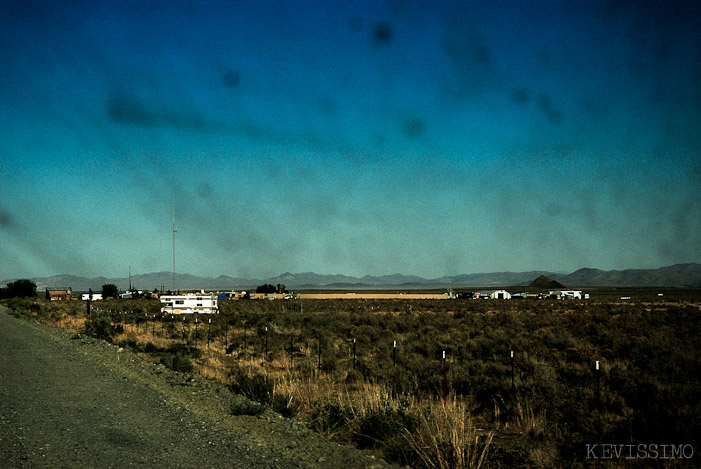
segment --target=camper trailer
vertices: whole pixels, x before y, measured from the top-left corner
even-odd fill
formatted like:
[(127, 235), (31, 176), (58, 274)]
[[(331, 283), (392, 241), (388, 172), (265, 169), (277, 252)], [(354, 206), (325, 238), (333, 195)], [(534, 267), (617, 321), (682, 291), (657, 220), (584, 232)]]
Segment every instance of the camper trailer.
[(218, 307), (217, 305), (218, 299), (217, 295), (197, 294), (188, 294), (184, 295), (164, 295), (159, 298), (162, 304), (161, 313), (180, 314), (194, 314), (192, 313), (205, 314), (218, 313)]

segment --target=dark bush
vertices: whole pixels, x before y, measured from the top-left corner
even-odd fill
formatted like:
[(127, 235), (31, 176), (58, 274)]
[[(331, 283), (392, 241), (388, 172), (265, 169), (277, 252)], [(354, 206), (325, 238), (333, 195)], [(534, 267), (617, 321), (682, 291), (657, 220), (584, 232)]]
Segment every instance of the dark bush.
[(383, 446), (385, 442), (404, 433), (413, 431), (417, 423), (415, 417), (408, 415), (402, 406), (397, 410), (392, 409), (386, 401), (382, 408), (371, 412), (361, 418), (353, 435), (353, 440), (359, 448), (364, 449), (374, 448)]
[(252, 376), (238, 366), (234, 366), (230, 371), (230, 383), (229, 387), (232, 392), (242, 395), (252, 400), (265, 404), (270, 404), (272, 400), (274, 386), (274, 382), (263, 375), (256, 374)]
[(330, 402), (315, 407), (315, 411), (310, 415), (309, 422), (310, 428), (320, 433), (335, 433), (347, 425), (353, 419), (353, 410), (337, 402)]
[(151, 354), (156, 354), (160, 353), (164, 351), (164, 349), (160, 347), (158, 347), (151, 342), (147, 342), (147, 343), (144, 347), (144, 352)]
[(198, 348), (179, 343), (177, 343), (169, 346), (166, 350), (167, 353), (174, 354), (180, 353), (182, 356), (194, 358), (196, 359), (201, 357), (202, 353), (200, 349)]
[(276, 395), (273, 400), (272, 409), (286, 418), (293, 418), (297, 415), (298, 411), (297, 407), (294, 403), (291, 396)]
[(231, 414), (235, 416), (247, 415), (250, 416), (256, 416), (262, 414), (267, 407), (259, 403), (253, 402), (247, 399), (236, 399), (231, 405)]
[(110, 317), (106, 316), (98, 316), (94, 318), (86, 320), (84, 327), (85, 329), (85, 334), (95, 338), (111, 342), (116, 332), (115, 328)]
[(124, 339), (114, 344), (124, 348), (128, 348), (134, 351), (140, 351), (141, 349), (138, 343), (133, 339)]
[(188, 357), (184, 356), (180, 353), (164, 353), (161, 358), (161, 362), (169, 369), (180, 372), (189, 373), (193, 371), (193, 365), (191, 361)]

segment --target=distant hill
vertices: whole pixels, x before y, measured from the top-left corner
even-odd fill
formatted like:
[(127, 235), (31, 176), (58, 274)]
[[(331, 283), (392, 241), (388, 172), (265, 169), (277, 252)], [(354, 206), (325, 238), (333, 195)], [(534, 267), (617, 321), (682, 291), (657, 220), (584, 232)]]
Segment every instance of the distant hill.
[[(30, 279), (37, 284), (37, 288), (41, 293), (45, 288), (60, 287), (69, 287), (76, 291), (87, 291), (91, 289), (96, 292), (100, 292), (104, 284), (114, 284), (121, 290), (128, 290), (130, 283), (130, 278), (109, 278), (105, 277), (89, 278), (64, 274), (48, 277), (37, 277)], [(230, 277), (224, 275), (214, 278), (196, 276), (188, 274), (176, 274), (176, 288), (186, 290), (204, 289), (211, 290), (229, 290), (242, 287), (248, 288), (264, 283), (260, 281)], [(162, 289), (167, 290), (172, 289), (173, 281), (172, 272), (157, 272), (153, 273), (131, 275), (131, 284), (134, 289), (147, 290)], [(16, 279), (8, 279), (1, 283), (5, 284)]]
[(531, 287), (546, 288), (550, 289), (555, 288), (564, 288), (565, 286), (559, 282), (544, 275), (541, 275), (530, 283), (529, 286)]
[(443, 277), (436, 280), (436, 283), (452, 286), (464, 285), (467, 286), (479, 286), (481, 287), (515, 285), (526, 285), (532, 281), (532, 279), (540, 275), (551, 275), (551, 272), (541, 271), (529, 271), (527, 272), (506, 272), (484, 273), (466, 274), (450, 277)]
[[(528, 285), (536, 281), (557, 283), (550, 285), (536, 285), (543, 288), (561, 288), (565, 285), (572, 287), (611, 286), (667, 287), (676, 286), (701, 286), (701, 264), (689, 263), (669, 266), (656, 269), (634, 269), (605, 271), (591, 268), (583, 268), (569, 274), (554, 273), (543, 271), (478, 273), (449, 276), (431, 279), (401, 274), (355, 277), (338, 274), (326, 275), (309, 272), (293, 274), (289, 272), (267, 279), (248, 279), (221, 275), (217, 277), (202, 277), (186, 274), (176, 274), (176, 288), (186, 290), (202, 289), (211, 290), (248, 290), (264, 283), (283, 284), (288, 288), (364, 289), (383, 288), (450, 288), (493, 287), (515, 285)], [(91, 288), (99, 292), (104, 284), (112, 283), (122, 290), (127, 290), (130, 278), (88, 278), (64, 274), (50, 277), (32, 278), (40, 291), (47, 287), (70, 287), (76, 291), (86, 291)], [(146, 290), (161, 289), (172, 289), (172, 272), (156, 272), (131, 276), (131, 283), (134, 288)], [(11, 283), (14, 279), (3, 280), (2, 284)]]
[(567, 285), (588, 286), (659, 286), (663, 287), (680, 286), (701, 286), (701, 264), (695, 263), (687, 263), (652, 269), (634, 269), (605, 271), (597, 269), (585, 268), (564, 276), (552, 275), (553, 278)]

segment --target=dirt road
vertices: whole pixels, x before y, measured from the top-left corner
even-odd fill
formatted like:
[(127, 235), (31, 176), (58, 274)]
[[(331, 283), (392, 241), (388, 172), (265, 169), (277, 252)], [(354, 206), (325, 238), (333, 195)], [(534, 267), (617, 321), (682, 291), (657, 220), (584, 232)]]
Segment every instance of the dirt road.
[(238, 398), (214, 383), (171, 372), (160, 365), (154, 365), (127, 351), (111, 345), (34, 322), (12, 317), (0, 305), (0, 467), (230, 467), (235, 468), (388, 467), (385, 463), (357, 450), (335, 444), (292, 421), (284, 419), (269, 411), (258, 417), (230, 415), (231, 402)]

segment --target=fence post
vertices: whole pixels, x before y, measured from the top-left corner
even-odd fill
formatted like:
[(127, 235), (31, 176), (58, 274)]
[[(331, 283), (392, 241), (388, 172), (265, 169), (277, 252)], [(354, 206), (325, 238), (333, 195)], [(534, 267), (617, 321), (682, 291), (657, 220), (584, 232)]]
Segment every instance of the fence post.
[(225, 323), (225, 352), (228, 353), (228, 319)]
[(353, 338), (353, 353), (352, 368), (355, 369), (356, 363), (356, 340), (357, 339)]
[(510, 351), (511, 369), (511, 383), (512, 393), (515, 389), (515, 370), (514, 351), (512, 350)]
[(211, 318), (209, 318), (208, 321), (208, 329), (207, 342), (207, 346), (208, 350), (210, 348), (211, 330)]
[(600, 373), (601, 373), (599, 360), (598, 359), (595, 363), (594, 376), (595, 374), (595, 389), (596, 403), (597, 409), (601, 409), (600, 388)]
[(196, 316), (195, 321), (196, 328), (195, 337), (195, 347), (197, 347), (198, 343), (198, 319)]
[(265, 326), (265, 352), (264, 359), (267, 360), (268, 358), (268, 326)]
[(396, 340), (394, 340), (393, 343), (393, 365), (396, 369)]
[(443, 379), (442, 383), (443, 399), (444, 405), (448, 395), (447, 367), (446, 364), (446, 353), (444, 349), (442, 352), (442, 365)]

